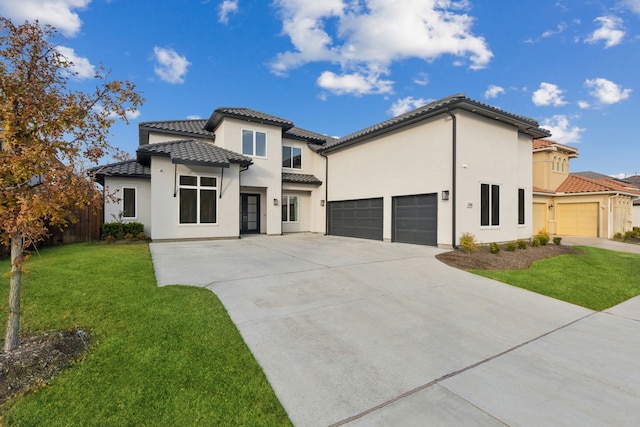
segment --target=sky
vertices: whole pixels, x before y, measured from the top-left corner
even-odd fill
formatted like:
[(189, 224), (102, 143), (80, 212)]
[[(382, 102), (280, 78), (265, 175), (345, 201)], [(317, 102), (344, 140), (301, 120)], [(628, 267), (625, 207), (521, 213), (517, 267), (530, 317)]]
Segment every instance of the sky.
[(135, 156), (139, 122), (209, 117), (216, 107), (247, 107), (291, 120), (296, 126), (338, 138), (438, 99), (458, 93), (518, 115), (531, 117), (553, 133), (551, 140), (578, 148), (580, 157), (572, 160), (571, 171), (594, 171), (618, 177), (640, 174), (640, 142), (635, 121), (640, 120), (640, 0), (522, 0), (518, 1), (442, 0), (179, 0), (147, 1), (115, 0), (0, 0), (0, 14), (17, 24), (28, 20), (53, 25), (65, 37), (57, 49), (74, 63), (73, 89), (88, 90), (95, 86), (92, 76), (100, 65), (111, 70), (110, 79), (133, 81), (146, 101), (139, 109), (131, 113), (129, 126), (118, 122), (112, 129), (111, 143)]

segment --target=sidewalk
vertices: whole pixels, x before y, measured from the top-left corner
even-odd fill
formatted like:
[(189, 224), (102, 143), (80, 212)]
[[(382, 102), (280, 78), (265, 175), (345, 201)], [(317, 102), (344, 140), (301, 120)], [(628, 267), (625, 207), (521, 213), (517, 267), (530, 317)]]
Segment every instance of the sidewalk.
[(593, 237), (562, 236), (562, 243), (566, 245), (581, 246), (587, 246), (616, 251), (640, 254), (640, 245), (621, 242), (608, 239)]

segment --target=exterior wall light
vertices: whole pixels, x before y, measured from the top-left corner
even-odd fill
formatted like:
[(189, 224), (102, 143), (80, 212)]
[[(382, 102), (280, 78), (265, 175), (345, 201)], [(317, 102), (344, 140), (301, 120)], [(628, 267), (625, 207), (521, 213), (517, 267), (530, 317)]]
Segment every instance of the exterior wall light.
[(549, 205), (548, 208), (550, 210), (554, 208), (554, 205)]
[(320, 200), (320, 204), (323, 208), (325, 205), (325, 200)]
[(442, 193), (441, 197), (443, 201), (448, 201), (449, 199), (449, 190), (443, 190)]
[(273, 201), (274, 206), (278, 206), (279, 202), (277, 198), (274, 198)]

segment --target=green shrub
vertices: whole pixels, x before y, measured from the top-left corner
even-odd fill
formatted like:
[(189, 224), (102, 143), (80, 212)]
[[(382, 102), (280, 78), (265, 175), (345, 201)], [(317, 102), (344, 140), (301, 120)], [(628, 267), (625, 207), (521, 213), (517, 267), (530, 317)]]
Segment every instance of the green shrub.
[(613, 237), (614, 240), (621, 240), (619, 241), (623, 240), (624, 237), (622, 233), (618, 232), (619, 233), (615, 233)]
[(539, 229), (538, 234), (537, 234), (533, 237), (537, 237), (539, 240), (540, 245), (545, 246), (549, 243), (550, 239), (549, 233), (544, 228), (540, 230)]
[(628, 231), (624, 233), (624, 238), (625, 242), (627, 240), (633, 239), (637, 237), (638, 237), (635, 231)]
[(101, 235), (105, 239), (109, 236), (113, 236), (116, 240), (120, 240), (127, 237), (124, 236), (131, 234), (132, 236), (136, 236), (144, 231), (144, 225), (139, 222), (111, 222), (102, 224)]
[(517, 241), (517, 245), (519, 249), (526, 249), (527, 247), (527, 242), (524, 240), (521, 239)]
[(536, 236), (532, 239), (531, 246), (534, 247), (539, 247), (541, 246), (541, 242), (539, 237), (537, 236)]
[(558, 236), (554, 236), (556, 237), (553, 237), (553, 243), (556, 245), (560, 245), (562, 240), (562, 238)]
[(461, 235), (460, 240), (460, 246), (464, 252), (470, 253), (476, 250), (477, 250), (477, 243), (474, 235), (468, 232), (466, 232)]
[(129, 241), (133, 241), (134, 239), (134, 235), (130, 233), (127, 233), (124, 237), (125, 240)]
[(112, 244), (116, 242), (117, 240), (114, 236), (110, 235), (105, 238), (107, 244)]
[(142, 241), (146, 241), (147, 239), (147, 235), (143, 232), (141, 232), (137, 234), (137, 239)]
[(499, 244), (494, 242), (493, 242), (489, 244), (489, 249), (492, 254), (496, 254), (500, 253), (501, 249)]
[(514, 252), (517, 248), (517, 244), (515, 241), (511, 241), (506, 244), (505, 249), (510, 252)]

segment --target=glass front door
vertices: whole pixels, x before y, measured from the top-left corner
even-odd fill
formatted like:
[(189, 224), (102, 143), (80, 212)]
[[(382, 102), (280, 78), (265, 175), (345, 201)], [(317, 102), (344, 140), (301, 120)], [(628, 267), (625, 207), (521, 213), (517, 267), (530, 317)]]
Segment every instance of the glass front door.
[(256, 194), (241, 194), (240, 224), (241, 233), (259, 233), (260, 229), (260, 196)]

